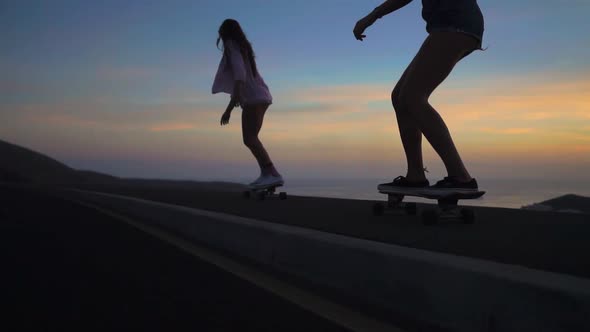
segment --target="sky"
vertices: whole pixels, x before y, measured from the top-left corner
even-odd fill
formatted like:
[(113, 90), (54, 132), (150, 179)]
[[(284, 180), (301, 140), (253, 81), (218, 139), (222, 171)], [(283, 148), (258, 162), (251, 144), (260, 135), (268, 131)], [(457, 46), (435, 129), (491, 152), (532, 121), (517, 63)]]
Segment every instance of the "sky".
[[(0, 1), (0, 139), (42, 152), (75, 168), (93, 170), (128, 177), (210, 180), (250, 179), (259, 176), (255, 160), (241, 141), (240, 111), (234, 112), (229, 126), (221, 127), (218, 123), (230, 97), (210, 92), (221, 54), (215, 43), (219, 26), (226, 17), (239, 20), (253, 46), (259, 69), (274, 97), (260, 136), (281, 174), (293, 178), (390, 178), (405, 174), (405, 160), (389, 93), (427, 35), (418, 0), (376, 22), (366, 32), (367, 38), (361, 43), (352, 36), (353, 24), (382, 2), (370, 0), (325, 0), (303, 1), (272, 0), (62, 1)], [(590, 180), (590, 24), (590, 2), (586, 0), (551, 1), (547, 0), (478, 0), (485, 18), (484, 52), (475, 52), (463, 60), (429, 99), (447, 123), (456, 144), (471, 174), (479, 178), (541, 178)], [(425, 163), (433, 179), (446, 175), (441, 160), (425, 141)]]

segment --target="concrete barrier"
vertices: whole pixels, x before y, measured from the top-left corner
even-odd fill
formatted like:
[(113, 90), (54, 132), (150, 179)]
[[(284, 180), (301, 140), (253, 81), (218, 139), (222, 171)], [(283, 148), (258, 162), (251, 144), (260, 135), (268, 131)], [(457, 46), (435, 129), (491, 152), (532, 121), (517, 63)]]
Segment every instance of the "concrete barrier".
[(510, 265), (393, 245), (209, 211), (195, 209), (116, 195), (70, 190), (68, 196), (140, 219), (144, 222), (173, 232), (191, 240), (258, 263), (282, 273), (286, 273), (339, 292), (345, 295), (414, 319), (457, 331), (590, 331), (590, 280), (571, 276)]

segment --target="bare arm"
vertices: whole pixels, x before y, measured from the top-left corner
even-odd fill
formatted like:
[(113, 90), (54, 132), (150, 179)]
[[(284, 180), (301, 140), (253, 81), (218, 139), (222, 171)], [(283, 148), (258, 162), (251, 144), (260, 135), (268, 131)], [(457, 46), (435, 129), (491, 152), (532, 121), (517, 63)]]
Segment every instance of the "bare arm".
[(380, 19), (380, 18), (389, 14), (405, 6), (411, 2), (413, 0), (387, 0), (373, 10), (369, 15), (373, 15), (376, 19)]
[(228, 124), (230, 119), (232, 110), (236, 107), (240, 105), (240, 95), (242, 87), (243, 81), (241, 80), (236, 80), (234, 84), (233, 94), (232, 95), (228, 105), (225, 111), (222, 116), (221, 121), (220, 120), (221, 125), (225, 125)]
[(353, 30), (354, 35), (357, 39), (361, 41), (367, 36), (363, 35), (364, 30), (373, 24), (376, 20), (397, 10), (409, 4), (413, 0), (387, 0), (373, 10), (373, 11), (357, 22)]

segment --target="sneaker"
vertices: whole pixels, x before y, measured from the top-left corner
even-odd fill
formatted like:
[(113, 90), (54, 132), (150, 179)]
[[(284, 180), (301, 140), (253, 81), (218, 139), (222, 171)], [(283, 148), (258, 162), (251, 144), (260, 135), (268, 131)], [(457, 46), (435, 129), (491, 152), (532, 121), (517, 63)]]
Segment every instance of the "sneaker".
[(254, 186), (257, 188), (264, 188), (274, 186), (282, 186), (284, 183), (282, 176), (264, 175), (261, 180), (257, 182)]
[(404, 176), (397, 176), (392, 182), (388, 183), (383, 183), (378, 185), (378, 190), (383, 192), (399, 190), (401, 188), (411, 190), (415, 189), (418, 190), (429, 187), (429, 181), (427, 180), (422, 181), (418, 182), (411, 182), (407, 180)]
[(252, 182), (248, 184), (248, 187), (255, 187), (257, 183), (261, 181), (263, 179), (263, 175), (260, 175), (257, 179)]
[(439, 181), (428, 189), (438, 193), (442, 191), (444, 192), (461, 193), (470, 193), (478, 191), (478, 185), (476, 179), (474, 178), (467, 182), (461, 182), (457, 181), (455, 177), (449, 177), (451, 176), (443, 178), (445, 179)]

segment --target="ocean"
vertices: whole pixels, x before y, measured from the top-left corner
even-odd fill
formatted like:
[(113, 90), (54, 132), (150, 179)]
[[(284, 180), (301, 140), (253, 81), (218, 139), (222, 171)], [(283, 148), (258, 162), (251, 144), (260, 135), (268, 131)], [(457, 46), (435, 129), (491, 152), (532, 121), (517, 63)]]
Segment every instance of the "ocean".
[[(468, 205), (511, 208), (521, 208), (522, 206), (540, 202), (567, 194), (573, 194), (590, 197), (590, 181), (555, 180), (539, 179), (478, 179), (480, 189), (486, 191), (485, 195), (480, 199), (462, 201), (461, 205)], [(387, 182), (386, 179), (287, 179), (285, 185), (282, 189), (290, 194), (296, 195), (371, 200), (385, 200), (386, 196), (377, 192), (376, 186), (380, 183)], [(422, 198), (409, 197), (407, 201), (424, 202), (430, 201)]]

